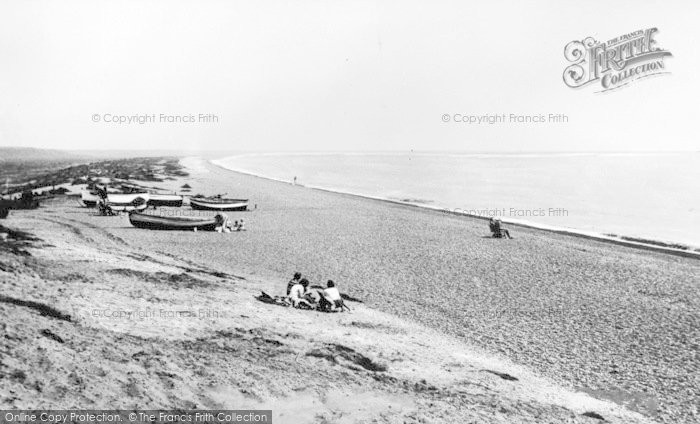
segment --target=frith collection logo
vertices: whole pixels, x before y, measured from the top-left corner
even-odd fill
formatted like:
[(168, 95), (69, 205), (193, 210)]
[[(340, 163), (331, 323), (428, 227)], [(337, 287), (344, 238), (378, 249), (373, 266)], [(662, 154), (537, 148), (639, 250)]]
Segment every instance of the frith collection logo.
[(599, 81), (602, 88), (601, 92), (617, 89), (625, 86), (634, 81), (656, 75), (668, 74), (663, 58), (672, 56), (670, 52), (657, 47), (653, 36), (658, 32), (657, 27), (622, 35), (606, 42), (599, 42), (591, 37), (586, 38), (581, 41), (572, 41), (565, 46), (564, 55), (571, 64), (564, 69), (563, 78), (566, 85), (572, 88), (580, 88)]

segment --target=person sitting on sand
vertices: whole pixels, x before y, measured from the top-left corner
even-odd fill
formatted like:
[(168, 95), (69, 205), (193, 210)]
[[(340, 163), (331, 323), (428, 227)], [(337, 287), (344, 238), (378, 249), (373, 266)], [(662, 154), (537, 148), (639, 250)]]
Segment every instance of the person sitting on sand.
[(242, 218), (238, 224), (237, 231), (245, 231), (244, 222), (244, 221)]
[(230, 226), (230, 220), (227, 215), (222, 213), (218, 213), (215, 217), (216, 221), (216, 224), (215, 231), (220, 233), (225, 232), (230, 232), (229, 228)]
[(297, 272), (295, 272), (292, 279), (288, 282), (287, 287), (287, 296), (289, 296), (291, 291), (292, 287), (300, 282), (302, 275), (301, 273)]
[(305, 297), (307, 289), (309, 283), (307, 279), (302, 279), (291, 288), (289, 297), (292, 304), (295, 308), (309, 309), (313, 309), (313, 307), (309, 301)]
[(504, 238), (511, 239), (510, 233), (509, 233), (508, 229), (502, 228), (502, 223), (500, 219), (491, 218), (489, 221), (489, 228), (492, 233), (492, 237), (497, 238)]
[(342, 311), (344, 305), (343, 300), (338, 289), (335, 284), (332, 280), (328, 280), (327, 284), (327, 288), (323, 290), (322, 297), (320, 304), (321, 308), (333, 311), (340, 309)]
[(509, 239), (512, 239), (508, 229), (502, 227), (502, 222), (500, 219), (496, 219), (497, 228), (500, 230), (502, 237)]

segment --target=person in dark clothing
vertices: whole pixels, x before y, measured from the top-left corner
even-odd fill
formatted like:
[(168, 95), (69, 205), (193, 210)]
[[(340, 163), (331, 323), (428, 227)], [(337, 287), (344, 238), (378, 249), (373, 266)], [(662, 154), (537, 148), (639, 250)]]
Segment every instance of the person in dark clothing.
[(508, 229), (502, 228), (500, 219), (491, 218), (489, 221), (489, 228), (492, 234), (492, 237), (497, 238), (504, 238), (511, 239), (511, 237)]
[(493, 237), (498, 237), (497, 235), (498, 231), (498, 227), (497, 226), (494, 218), (490, 218), (489, 221), (489, 226), (490, 232), (491, 232)]
[(295, 272), (293, 278), (288, 282), (287, 289), (286, 293), (289, 297), (292, 287), (300, 282), (302, 276), (300, 272)]
[(104, 188), (100, 188), (98, 185), (95, 190), (97, 195), (102, 199), (106, 199), (107, 197), (107, 187), (106, 184)]

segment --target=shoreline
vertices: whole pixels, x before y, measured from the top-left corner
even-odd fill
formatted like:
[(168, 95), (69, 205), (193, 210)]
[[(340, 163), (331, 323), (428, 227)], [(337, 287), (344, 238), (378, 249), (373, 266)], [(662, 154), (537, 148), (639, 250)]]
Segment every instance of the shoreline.
[[(633, 237), (622, 235), (612, 236), (596, 232), (551, 226), (528, 221), (505, 219), (501, 220), (509, 225), (574, 237), (583, 238), (626, 247), (657, 252), (700, 260), (700, 247), (684, 245), (685, 249), (664, 246), (659, 244), (669, 245), (677, 243), (661, 240), (649, 240), (650, 244), (631, 240)], [(489, 217), (465, 212), (457, 212), (457, 209), (429, 205), (358, 193), (313, 185), (297, 184), (297, 186), (319, 191), (349, 196), (437, 212), (444, 214), (471, 218), (488, 221)], [(221, 169), (289, 185), (295, 185), (286, 180), (244, 170), (236, 169), (218, 163), (230, 157), (216, 159), (203, 159), (207, 162)], [(635, 236), (634, 239), (642, 239)]]

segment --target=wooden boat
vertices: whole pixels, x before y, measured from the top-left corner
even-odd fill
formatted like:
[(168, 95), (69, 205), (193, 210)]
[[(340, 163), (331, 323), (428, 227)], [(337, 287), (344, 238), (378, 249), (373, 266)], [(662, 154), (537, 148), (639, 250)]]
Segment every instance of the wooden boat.
[(205, 210), (228, 211), (243, 211), (247, 210), (248, 203), (248, 199), (230, 199), (214, 197), (212, 198), (194, 198), (190, 198), (191, 209)]
[(139, 198), (146, 202), (148, 201), (150, 197), (149, 193), (127, 193), (129, 194), (121, 193), (107, 193), (107, 201), (109, 205), (120, 205), (131, 204)]
[(148, 208), (148, 203), (144, 201), (144, 202), (140, 204), (122, 205), (118, 205), (108, 204), (112, 211), (117, 212), (125, 212), (142, 211)]
[(9, 210), (13, 208), (15, 202), (11, 200), (7, 200), (0, 198), (0, 219), (6, 219), (9, 214)]
[(95, 207), (100, 199), (96, 192), (88, 190), (81, 190), (81, 200), (84, 205), (85, 206), (89, 208)]
[(148, 206), (163, 206), (178, 207), (182, 206), (183, 202), (183, 197), (179, 195), (173, 194), (167, 194), (149, 193)]
[[(40, 197), (34, 195), (32, 191), (24, 191), (19, 199), (0, 199), (0, 210), (7, 211), (13, 209), (17, 210), (30, 209), (35, 209), (40, 206), (39, 201)], [(3, 214), (7, 215), (3, 211)]]
[(196, 218), (186, 217), (169, 217), (145, 214), (134, 212), (129, 214), (129, 218), (130, 222), (134, 227), (155, 230), (173, 230), (192, 231), (196, 229), (204, 231), (214, 231), (217, 226), (221, 223), (222, 219), (218, 216)]
[(149, 193), (133, 193), (127, 194), (107, 193), (107, 205), (114, 211), (134, 211), (143, 210), (148, 207)]

